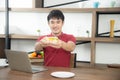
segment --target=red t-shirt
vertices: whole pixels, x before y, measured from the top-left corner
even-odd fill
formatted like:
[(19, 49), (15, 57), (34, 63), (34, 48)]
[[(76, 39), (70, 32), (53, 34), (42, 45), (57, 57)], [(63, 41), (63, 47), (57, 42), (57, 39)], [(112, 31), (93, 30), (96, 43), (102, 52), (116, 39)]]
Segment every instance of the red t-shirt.
[[(44, 65), (47, 66), (64, 67), (69, 67), (70, 65), (70, 53), (72, 53), (61, 48), (57, 49), (49, 46), (47, 47), (46, 47), (42, 50), (44, 50)], [(76, 43), (76, 40), (74, 36), (72, 35), (67, 34), (63, 33), (59, 36), (58, 37), (59, 39), (65, 41), (65, 42), (72, 41), (75, 43)], [(40, 36), (42, 37), (39, 37), (37, 41), (41, 40), (43, 37), (46, 37), (44, 36)], [(45, 35), (49, 37), (52, 36), (51, 34), (49, 35)]]

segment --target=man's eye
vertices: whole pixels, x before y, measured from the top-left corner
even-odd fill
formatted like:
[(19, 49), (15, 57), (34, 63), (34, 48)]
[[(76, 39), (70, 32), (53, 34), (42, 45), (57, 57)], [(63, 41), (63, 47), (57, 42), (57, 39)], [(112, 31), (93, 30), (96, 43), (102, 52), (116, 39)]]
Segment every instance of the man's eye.
[(60, 22), (61, 21), (56, 22), (59, 24)]
[(51, 22), (51, 24), (54, 24), (54, 22)]

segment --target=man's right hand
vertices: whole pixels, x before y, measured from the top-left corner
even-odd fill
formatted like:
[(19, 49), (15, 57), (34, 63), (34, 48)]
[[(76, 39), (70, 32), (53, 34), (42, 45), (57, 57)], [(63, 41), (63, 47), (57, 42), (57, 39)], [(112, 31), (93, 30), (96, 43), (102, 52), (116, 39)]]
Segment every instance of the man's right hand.
[(42, 47), (46, 47), (49, 46), (49, 42), (48, 37), (45, 37), (39, 41), (39, 43)]

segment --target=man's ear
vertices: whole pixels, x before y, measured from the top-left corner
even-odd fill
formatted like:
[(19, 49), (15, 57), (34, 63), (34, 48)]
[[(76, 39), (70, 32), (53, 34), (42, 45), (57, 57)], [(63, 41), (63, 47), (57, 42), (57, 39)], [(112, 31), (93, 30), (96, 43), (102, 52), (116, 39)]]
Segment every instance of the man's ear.
[(64, 21), (62, 21), (63, 23), (64, 26)]
[(49, 22), (48, 20), (48, 24), (49, 26)]

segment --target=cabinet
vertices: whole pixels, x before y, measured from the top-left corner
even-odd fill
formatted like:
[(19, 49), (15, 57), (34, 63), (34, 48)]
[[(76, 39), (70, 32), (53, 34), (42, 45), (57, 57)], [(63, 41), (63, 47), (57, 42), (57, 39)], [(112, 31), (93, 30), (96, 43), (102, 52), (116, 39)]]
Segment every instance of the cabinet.
[(45, 0), (32, 0), (32, 7), (35, 8), (41, 8), (45, 5), (43, 4), (44, 2), (43, 1)]
[[(119, 7), (117, 8), (58, 8), (61, 10), (65, 13), (92, 13), (92, 34), (90, 38), (88, 37), (76, 37), (76, 40), (79, 42), (90, 42), (91, 44), (90, 48), (91, 50), (91, 58), (90, 65), (93, 66), (95, 65), (95, 60), (96, 48), (96, 44), (97, 42), (112, 43), (120, 43), (120, 38), (117, 38), (113, 37), (115, 38), (103, 37), (96, 37), (96, 33), (97, 21), (98, 20), (97, 17), (97, 13), (100, 12), (105, 13), (109, 13), (120, 12), (120, 8)], [(56, 8), (31, 8), (33, 9), (29, 8), (10, 8), (10, 11), (15, 12), (41, 12), (39, 13), (44, 12), (48, 12)], [(10, 38), (13, 39), (19, 39), (23, 40), (21, 39), (30, 40), (35, 40), (39, 37), (37, 36), (27, 35), (11, 34), (10, 33)], [(4, 41), (4, 35), (2, 36), (0, 36), (0, 40)], [(0, 9), (0, 11), (5, 11), (2, 9)], [(0, 45), (1, 46), (5, 47), (4, 46), (4, 45)]]
[(4, 58), (5, 56), (4, 50), (5, 48), (5, 36), (4, 35), (0, 35), (0, 58)]

